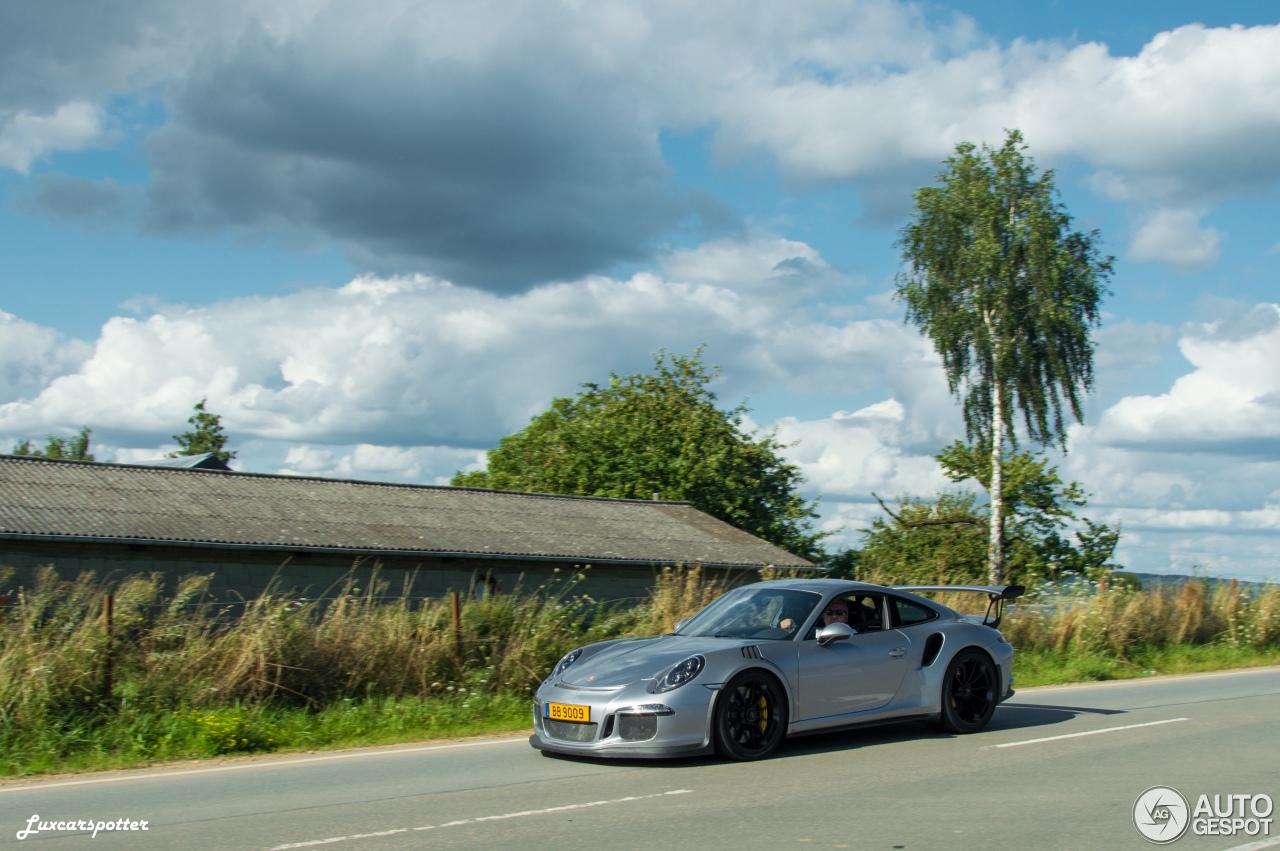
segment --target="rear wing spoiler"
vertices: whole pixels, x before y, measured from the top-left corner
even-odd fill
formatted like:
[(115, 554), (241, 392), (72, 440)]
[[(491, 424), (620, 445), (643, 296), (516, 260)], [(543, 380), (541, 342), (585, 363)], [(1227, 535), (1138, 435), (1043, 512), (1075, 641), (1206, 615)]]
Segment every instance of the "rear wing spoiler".
[(997, 629), (1002, 619), (1006, 602), (1021, 596), (1025, 593), (1025, 587), (1020, 585), (998, 586), (958, 585), (935, 585), (933, 586), (891, 586), (896, 590), (913, 592), (926, 591), (949, 592), (970, 592), (987, 594), (989, 601), (987, 611), (983, 618), (982, 624)]

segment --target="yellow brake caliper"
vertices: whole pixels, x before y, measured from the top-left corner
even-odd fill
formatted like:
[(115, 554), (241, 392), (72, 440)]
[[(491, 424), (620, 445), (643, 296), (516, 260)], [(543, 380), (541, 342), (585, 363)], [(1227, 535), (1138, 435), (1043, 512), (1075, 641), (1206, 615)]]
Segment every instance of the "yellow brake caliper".
[(763, 735), (766, 731), (769, 714), (768, 706), (765, 698), (762, 694), (759, 698), (758, 705), (760, 710), (759, 715), (759, 729)]

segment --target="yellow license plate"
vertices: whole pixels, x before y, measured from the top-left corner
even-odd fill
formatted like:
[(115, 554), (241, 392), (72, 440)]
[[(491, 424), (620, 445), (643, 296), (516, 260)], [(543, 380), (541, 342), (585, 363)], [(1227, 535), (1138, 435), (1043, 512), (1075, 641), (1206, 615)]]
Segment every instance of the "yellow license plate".
[(590, 723), (590, 706), (549, 703), (545, 705), (545, 717), (555, 720), (583, 723)]

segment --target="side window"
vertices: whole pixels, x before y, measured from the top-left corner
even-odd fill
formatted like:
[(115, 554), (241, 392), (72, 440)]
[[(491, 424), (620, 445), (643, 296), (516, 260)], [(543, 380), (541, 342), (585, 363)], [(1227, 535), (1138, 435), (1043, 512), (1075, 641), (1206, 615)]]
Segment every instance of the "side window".
[(913, 602), (898, 598), (891, 598), (893, 612), (896, 626), (905, 627), (931, 620), (937, 617), (936, 613), (929, 609)]
[(854, 603), (843, 595), (839, 595), (828, 602), (820, 609), (818, 618), (805, 636), (805, 640), (814, 640), (818, 631), (830, 623), (837, 622), (850, 623), (849, 617), (842, 618), (828, 617), (826, 612), (842, 609), (849, 613), (854, 611)]
[(850, 625), (859, 632), (877, 631), (883, 629), (883, 621), (881, 601), (881, 597), (870, 595), (858, 596), (851, 604)]
[[(858, 633), (884, 630), (883, 597), (876, 595), (852, 593), (835, 597), (827, 605), (805, 637), (805, 641), (814, 639), (818, 630), (831, 621), (846, 623)], [(836, 608), (848, 609), (847, 619), (827, 619), (824, 611)]]

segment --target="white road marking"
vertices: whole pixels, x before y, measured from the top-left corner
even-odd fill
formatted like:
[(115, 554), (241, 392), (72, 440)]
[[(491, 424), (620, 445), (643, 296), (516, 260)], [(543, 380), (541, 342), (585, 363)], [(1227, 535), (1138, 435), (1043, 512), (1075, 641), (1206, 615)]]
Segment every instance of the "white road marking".
[(36, 782), (0, 787), (0, 794), (27, 791), (42, 791), (53, 788), (106, 783), (156, 779), (259, 768), (270, 768), (365, 757), (378, 757), (475, 747), (518, 744), (528, 746), (525, 736), (482, 741), (400, 748), (390, 750), (372, 749), (289, 759), (248, 761), (234, 764), (203, 768), (171, 771), (159, 770), (152, 772), (77, 780), (40, 783)]
[(324, 845), (352, 840), (393, 835), (408, 832), (408, 828), (399, 828), (390, 830), (337, 837), (276, 846), (272, 851), (283, 851), (283, 849), (291, 849)]
[[(487, 816), (452, 821), (436, 825), (428, 825), (412, 828), (415, 832), (517, 818), (549, 814), (582, 809), (692, 793), (693, 790), (680, 789), (640, 796), (631, 796), (615, 799), (597, 801)], [(408, 832), (409, 828), (399, 828), (384, 831), (343, 836), (279, 845), (274, 847), (269, 851), (280, 851), (332, 844), (352, 840), (391, 835)]]
[(1226, 849), (1223, 851), (1262, 851), (1262, 849), (1272, 848), (1280, 845), (1280, 836), (1260, 840), (1246, 844)]
[(1160, 725), (1190, 720), (1189, 718), (1175, 718), (1124, 726), (1107, 728), (1048, 737), (984, 746), (983, 749), (1004, 748), (1055, 741), (1126, 730)]

